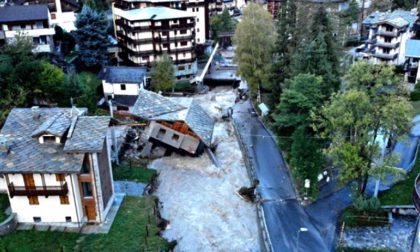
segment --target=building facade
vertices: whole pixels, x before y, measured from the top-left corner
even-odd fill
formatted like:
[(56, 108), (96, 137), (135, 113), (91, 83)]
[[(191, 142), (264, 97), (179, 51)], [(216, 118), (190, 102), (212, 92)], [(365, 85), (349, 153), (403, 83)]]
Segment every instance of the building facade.
[(129, 61), (136, 65), (150, 67), (152, 62), (158, 59), (162, 54), (166, 53), (172, 60), (176, 66), (176, 77), (192, 77), (197, 71), (197, 64), (195, 50), (196, 32), (195, 19), (195, 15), (179, 10), (166, 7), (148, 7), (125, 10), (116, 7), (114, 8), (115, 30), (117, 39), (120, 47)]
[(406, 60), (405, 56), (406, 42), (415, 34), (412, 29), (413, 25), (417, 19), (417, 12), (415, 11), (394, 10), (393, 12), (375, 12), (369, 15), (363, 22), (364, 29), (367, 31), (365, 45), (360, 54), (360, 57), (366, 59), (375, 64), (384, 62), (396, 65), (402, 65)]
[(49, 53), (53, 51), (54, 46), (52, 37), (55, 33), (55, 29), (51, 27), (51, 17), (47, 5), (24, 5), (20, 6), (10, 6), (0, 7), (0, 44), (8, 43), (14, 41), (17, 36), (24, 36), (29, 38), (33, 41), (34, 47), (33, 52), (37, 53), (41, 52), (45, 52)]
[(80, 227), (87, 223), (100, 224), (104, 222), (107, 214), (112, 205), (114, 196), (113, 182), (109, 146), (106, 138), (106, 134), (110, 121), (110, 117), (95, 117), (85, 116), (86, 109), (66, 108), (42, 108), (34, 107), (30, 109), (15, 108), (11, 111), (0, 133), (0, 172), (7, 187), (11, 208), (19, 223), (27, 223), (47, 225), (76, 226)]

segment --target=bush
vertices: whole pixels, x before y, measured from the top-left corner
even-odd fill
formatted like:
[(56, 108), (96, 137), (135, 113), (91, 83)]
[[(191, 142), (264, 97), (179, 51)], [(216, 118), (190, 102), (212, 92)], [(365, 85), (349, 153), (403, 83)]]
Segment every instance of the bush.
[(187, 80), (182, 80), (184, 81), (180, 81), (176, 82), (174, 90), (176, 91), (174, 92), (195, 92), (195, 87)]
[(375, 197), (374, 197), (367, 199), (361, 196), (360, 196), (354, 200), (353, 205), (356, 209), (360, 211), (372, 213), (380, 211), (381, 204), (379, 199)]
[(419, 101), (420, 99), (420, 90), (417, 89), (417, 85), (416, 84), (416, 88), (412, 93), (411, 91), (410, 97), (411, 101)]

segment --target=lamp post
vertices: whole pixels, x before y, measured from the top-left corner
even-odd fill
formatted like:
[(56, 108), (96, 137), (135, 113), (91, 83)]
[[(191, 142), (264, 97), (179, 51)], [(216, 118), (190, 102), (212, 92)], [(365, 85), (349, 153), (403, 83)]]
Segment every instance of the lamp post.
[(302, 227), (297, 231), (297, 235), (296, 248), (296, 252), (300, 251), (299, 250), (299, 236), (300, 232), (307, 232), (308, 230), (308, 228)]

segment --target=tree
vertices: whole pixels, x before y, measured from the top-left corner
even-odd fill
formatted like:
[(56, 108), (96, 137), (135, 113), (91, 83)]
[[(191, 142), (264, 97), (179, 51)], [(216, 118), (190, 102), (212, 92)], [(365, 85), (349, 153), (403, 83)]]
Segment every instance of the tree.
[(351, 0), (349, 4), (349, 7), (340, 15), (346, 25), (351, 25), (352, 23), (357, 21), (359, 12), (359, 6), (356, 0)]
[[(359, 62), (352, 66), (345, 78), (348, 84), (346, 91), (342, 91), (334, 95), (329, 103), (325, 105), (317, 116), (311, 116), (317, 121), (314, 125), (314, 129), (322, 132), (321, 136), (332, 140), (328, 150), (334, 162), (340, 169), (340, 181), (345, 183), (356, 180), (358, 185), (358, 192), (363, 196), (369, 175), (376, 177), (383, 177), (386, 172), (398, 173), (395, 167), (395, 157), (386, 157), (383, 162), (378, 162), (380, 155), (379, 146), (376, 140), (379, 134), (386, 136), (400, 136), (406, 133), (410, 124), (412, 107), (407, 98), (407, 93), (403, 92), (402, 84), (396, 80), (392, 65), (372, 65), (368, 67), (366, 62)], [(375, 79), (369, 77), (370, 75), (377, 76), (384, 76), (383, 78)], [(354, 76), (357, 72), (360, 76)]]
[(151, 85), (155, 91), (168, 91), (171, 87), (173, 92), (174, 91), (175, 79), (175, 72), (173, 64), (170, 58), (167, 54), (163, 54), (160, 58), (152, 63), (152, 66), (150, 74), (151, 80)]
[(210, 19), (210, 23), (212, 35), (213, 40), (217, 41), (219, 33), (222, 32), (229, 32), (234, 31), (236, 27), (236, 23), (231, 17), (227, 8), (222, 12), (222, 14), (213, 16)]
[(255, 92), (262, 85), (268, 84), (268, 78), (273, 57), (272, 54), (276, 37), (274, 24), (269, 13), (258, 4), (251, 3), (245, 8), (242, 21), (237, 26), (233, 41), (236, 46), (236, 51), (234, 60), (238, 65), (238, 73), (249, 83), (251, 92)]
[(285, 80), (291, 77), (291, 71), (290, 67), (292, 56), (296, 50), (297, 42), (296, 44), (297, 38), (296, 19), (297, 11), (296, 2), (291, 0), (282, 0), (281, 3), (278, 17), (277, 28), (277, 35), (274, 53), (275, 57), (272, 70), (271, 85), (272, 94), (271, 97), (271, 103), (275, 105), (278, 102)]
[(62, 91), (65, 78), (65, 74), (61, 69), (54, 65), (45, 61), (41, 61), (41, 70), (38, 75), (39, 91), (38, 95), (44, 100), (51, 100), (56, 101), (62, 99)]
[(293, 77), (301, 73), (308, 73), (323, 77), (324, 85), (323, 90), (327, 98), (328, 98), (331, 93), (339, 89), (340, 81), (340, 68), (338, 54), (338, 46), (332, 34), (328, 14), (322, 5), (315, 14), (311, 30), (312, 31), (308, 37), (302, 40), (300, 48), (295, 55), (292, 62), (293, 68)]
[[(317, 176), (324, 163), (324, 158), (321, 149), (322, 140), (315, 139), (313, 129), (309, 126), (313, 123), (310, 113), (318, 110), (322, 105), (325, 98), (322, 90), (323, 82), (322, 77), (316, 76), (309, 74), (300, 74), (287, 83), (288, 88), (284, 89), (280, 99), (281, 101), (277, 108), (277, 112), (273, 114), (274, 124), (275, 128), (282, 150), (288, 153), (287, 158), (297, 182), (302, 188), (305, 179), (309, 179), (312, 185), (315, 185), (317, 181)], [(310, 186), (312, 194), (316, 192), (316, 186)]]
[(393, 9), (397, 9), (399, 8), (408, 10), (415, 7), (416, 6), (414, 1), (412, 0), (393, 0), (392, 7)]
[(109, 45), (108, 37), (107, 32), (108, 23), (104, 13), (99, 13), (91, 8), (87, 5), (84, 5), (81, 13), (77, 15), (76, 23), (75, 24), (77, 28), (75, 35), (79, 49), (79, 53), (81, 61), (88, 67), (99, 67), (105, 65), (108, 61), (108, 54), (107, 49)]

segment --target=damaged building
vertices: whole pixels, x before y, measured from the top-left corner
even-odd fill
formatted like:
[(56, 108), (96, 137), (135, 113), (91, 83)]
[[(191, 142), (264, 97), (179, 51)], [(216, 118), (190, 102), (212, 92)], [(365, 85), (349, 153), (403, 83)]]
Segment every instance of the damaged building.
[(192, 155), (201, 155), (205, 149), (210, 147), (212, 138), (215, 121), (207, 114), (197, 101), (191, 98), (168, 98), (154, 92), (142, 89), (140, 90), (138, 98), (134, 106), (130, 109), (129, 113), (134, 116), (148, 121), (148, 125), (144, 133), (148, 141), (154, 144), (162, 146), (182, 153), (186, 153)]

